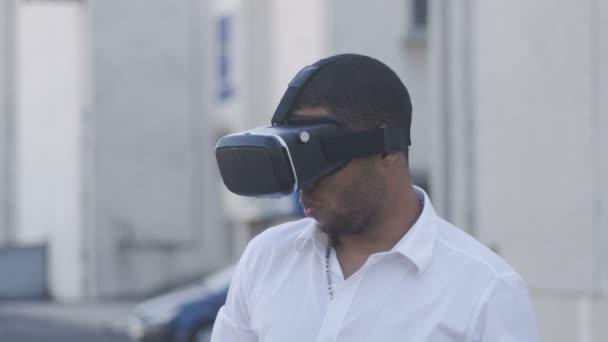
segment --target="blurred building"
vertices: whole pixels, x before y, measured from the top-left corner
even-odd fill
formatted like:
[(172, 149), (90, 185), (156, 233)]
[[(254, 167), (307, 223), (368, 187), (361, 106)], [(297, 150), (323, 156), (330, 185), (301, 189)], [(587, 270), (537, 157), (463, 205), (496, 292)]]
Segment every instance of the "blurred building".
[(0, 243), (4, 246), (48, 246), (48, 283), (52, 297), (63, 299), (91, 299), (147, 293), (235, 260), (254, 230), (292, 213), (294, 200), (250, 200), (227, 193), (218, 176), (212, 151), (218, 136), (267, 123), (289, 80), (300, 68), (332, 53), (357, 52), (376, 57), (395, 69), (409, 89), (414, 103), (413, 145), (410, 157), (417, 184), (429, 184), (438, 211), (505, 257), (528, 280), (544, 341), (605, 341), (608, 335), (604, 322), (608, 314), (608, 232), (607, 141), (606, 133), (608, 45), (606, 21), (608, 6), (599, 0), (548, 2), (429, 1), (419, 0), (347, 1), (241, 0), (125, 1), (113, 0), (69, 1), (3, 1), (0, 6)]
[(435, 200), (442, 213), (502, 255), (523, 275), (529, 285), (544, 341), (608, 341), (608, 335), (608, 231), (608, 116), (608, 3), (604, 1), (435, 1), (431, 5), (432, 39), (431, 53), (433, 122), (432, 184)]
[[(367, 1), (259, 1), (215, 0), (125, 2), (116, 0), (92, 1), (3, 1), (0, 66), (2, 119), (0, 240), (4, 246), (47, 246), (47, 271), (36, 279), (47, 283), (51, 297), (64, 300), (79, 300), (143, 294), (187, 279), (236, 258), (253, 232), (293, 212), (295, 199), (278, 200), (249, 200), (227, 193), (218, 177), (213, 152), (214, 143), (221, 134), (267, 124), (288, 82), (300, 68), (330, 54), (353, 51), (378, 57), (395, 69), (411, 90), (415, 108), (413, 165), (420, 182), (426, 183), (428, 155), (427, 85), (425, 2), (387, 1), (382, 7)], [(3, 272), (16, 274), (22, 265), (16, 264)]]
[(14, 30), (13, 3), (9, 1), (0, 2), (0, 241), (7, 241), (12, 232), (8, 227), (12, 227), (13, 214), (13, 194), (12, 179), (13, 175), (12, 168), (14, 155), (13, 142), (14, 129), (12, 129), (14, 117), (13, 112), (14, 90), (14, 78), (13, 74), (14, 68), (14, 55), (10, 52), (14, 51)]
[[(209, 21), (200, 1), (167, 2), (163, 1), (129, 2), (105, 1), (3, 1), (1, 11), (0, 97), (2, 128), (1, 144), (0, 237), (3, 246), (20, 247), (45, 244), (47, 251), (48, 294), (59, 300), (76, 300), (141, 295), (199, 276), (204, 272), (225, 264), (232, 258), (230, 237), (224, 228), (218, 197), (210, 119), (204, 77), (207, 60), (203, 48), (211, 37), (203, 27)], [(23, 281), (34, 281), (32, 276), (24, 277), (23, 264), (2, 267), (4, 280), (12, 276)]]

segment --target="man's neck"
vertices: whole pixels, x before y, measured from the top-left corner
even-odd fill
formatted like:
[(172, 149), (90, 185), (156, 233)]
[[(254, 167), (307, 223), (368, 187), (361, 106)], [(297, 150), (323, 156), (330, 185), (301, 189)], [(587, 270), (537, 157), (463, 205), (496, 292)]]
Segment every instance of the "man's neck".
[(352, 235), (340, 235), (335, 243), (335, 250), (343, 272), (344, 277), (347, 278), (363, 266), (370, 255), (377, 253), (391, 250), (397, 243), (409, 230), (414, 224), (418, 218), (422, 210), (422, 206), (416, 195), (414, 189), (410, 187), (411, 191), (407, 191), (392, 199), (387, 199), (385, 206), (375, 222), (362, 234)]

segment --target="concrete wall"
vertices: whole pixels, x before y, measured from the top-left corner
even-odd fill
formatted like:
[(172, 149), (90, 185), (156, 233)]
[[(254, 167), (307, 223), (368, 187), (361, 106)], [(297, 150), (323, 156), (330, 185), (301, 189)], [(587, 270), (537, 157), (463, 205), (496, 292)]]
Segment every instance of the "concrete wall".
[(14, 189), (13, 185), (14, 169), (14, 76), (14, 45), (15, 39), (14, 16), (15, 14), (13, 1), (3, 1), (0, 5), (0, 245), (9, 243), (13, 239), (14, 231)]
[(81, 117), (84, 107), (84, 45), (83, 34), (85, 30), (82, 3), (74, 2), (49, 3), (41, 2), (19, 2), (17, 9), (16, 79), (18, 79), (16, 93), (16, 186), (16, 227), (15, 242), (22, 245), (48, 243), (49, 249), (50, 287), (53, 295), (61, 299), (70, 300), (82, 297), (82, 277), (83, 263), (81, 212), (82, 181), (81, 172)]
[(606, 316), (606, 278), (608, 254), (604, 247), (608, 241), (606, 175), (607, 122), (605, 118), (607, 90), (605, 82), (608, 42), (605, 38), (608, 31), (602, 20), (606, 16), (608, 7), (599, 1), (545, 1), (477, 2), (463, 0), (454, 2), (434, 1), (432, 11), (435, 19), (433, 38), (433, 95), (437, 100), (435, 126), (437, 130), (433, 185), (443, 213), (505, 257), (524, 277), (529, 285), (544, 341), (604, 341), (606, 337), (605, 320)]
[(206, 17), (204, 3), (197, 1), (168, 2), (164, 1), (129, 2), (104, 0), (91, 2), (90, 19), (93, 84), (94, 142), (92, 147), (93, 161), (92, 191), (94, 220), (95, 276), (94, 284), (96, 296), (115, 296), (149, 291), (201, 273), (225, 263), (228, 252), (225, 247), (226, 234), (220, 223), (216, 189), (207, 179), (215, 168), (211, 143), (207, 138), (210, 119), (203, 100), (209, 98), (203, 91), (204, 39), (203, 32), (214, 28), (201, 20)]
[(212, 81), (203, 77), (214, 69), (204, 48), (212, 44), (211, 1), (192, 0), (175, 3), (160, 1), (124, 3), (120, 1), (68, 2), (19, 2), (17, 23), (18, 85), (16, 100), (18, 114), (16, 151), (18, 176), (16, 242), (20, 244), (49, 243), (50, 294), (61, 300), (78, 300), (146, 293), (196, 277), (227, 262), (230, 254), (229, 233), (223, 227), (213, 153), (214, 122), (209, 117)]
[(471, 11), (470, 1), (465, 0), (457, 1), (430, 1), (431, 24), (429, 35), (430, 88), (429, 105), (431, 115), (429, 135), (432, 142), (429, 150), (430, 160), (431, 188), (434, 196), (434, 203), (439, 213), (467, 231), (474, 234), (476, 225), (474, 211), (476, 205), (475, 186), (475, 137), (473, 133), (476, 125), (473, 117), (477, 111), (473, 102), (474, 86), (472, 81), (475, 74), (474, 66), (476, 62), (471, 54), (472, 34)]
[(272, 5), (273, 25), (270, 37), (273, 43), (273, 62), (272, 66), (274, 76), (271, 96), (273, 104), (272, 113), (287, 88), (287, 85), (297, 72), (305, 66), (313, 63), (331, 53), (328, 38), (328, 31), (334, 20), (331, 16), (329, 2), (318, 0), (307, 1), (304, 7), (301, 1), (293, 0), (284, 1), (274, 0)]
[(596, 219), (594, 220), (595, 262), (595, 280), (601, 294), (594, 297), (592, 304), (592, 316), (593, 338), (597, 341), (603, 341), (608, 340), (608, 326), (605, 321), (608, 316), (608, 253), (605, 248), (608, 244), (608, 180), (606, 176), (608, 172), (608, 128), (608, 80), (608, 1), (592, 1), (591, 6), (592, 25), (593, 53), (592, 62), (594, 66), (592, 70), (593, 94), (592, 119), (591, 124), (594, 131), (593, 135), (595, 147), (594, 152), (594, 166), (595, 172), (594, 177), (596, 184), (594, 210)]

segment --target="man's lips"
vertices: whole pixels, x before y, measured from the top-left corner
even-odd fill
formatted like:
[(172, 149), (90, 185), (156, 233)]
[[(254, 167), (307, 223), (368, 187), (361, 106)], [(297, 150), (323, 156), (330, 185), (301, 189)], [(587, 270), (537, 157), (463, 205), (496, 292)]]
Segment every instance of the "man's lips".
[(314, 207), (304, 207), (304, 212), (305, 216), (309, 217), (313, 216), (316, 210), (316, 208)]
[(304, 210), (304, 214), (307, 216), (312, 216), (319, 206), (317, 203), (306, 201), (301, 201), (301, 204)]

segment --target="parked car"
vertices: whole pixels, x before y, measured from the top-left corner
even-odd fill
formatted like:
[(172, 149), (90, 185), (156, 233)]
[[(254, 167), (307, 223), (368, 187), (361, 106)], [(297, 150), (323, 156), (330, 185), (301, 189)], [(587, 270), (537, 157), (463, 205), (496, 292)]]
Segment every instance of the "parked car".
[(204, 278), (202, 282), (147, 300), (136, 306), (128, 321), (128, 334), (131, 339), (138, 342), (205, 342), (210, 340), (211, 330), (216, 316), (221, 306), (225, 303), (229, 285), (236, 265), (230, 265)]

